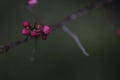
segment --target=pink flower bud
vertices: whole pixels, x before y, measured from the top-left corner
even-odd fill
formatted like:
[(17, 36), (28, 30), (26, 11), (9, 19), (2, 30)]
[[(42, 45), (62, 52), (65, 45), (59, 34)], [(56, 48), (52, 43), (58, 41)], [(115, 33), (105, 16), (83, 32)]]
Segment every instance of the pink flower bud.
[(23, 24), (24, 28), (25, 28), (29, 27), (29, 23), (26, 21), (24, 21)]
[(42, 26), (41, 25), (37, 25), (36, 28), (38, 30), (42, 29)]
[(49, 34), (51, 33), (51, 30), (49, 26), (45, 25), (43, 28), (43, 32), (48, 35)]
[(35, 6), (38, 2), (38, 0), (27, 0), (28, 5), (31, 7)]
[(29, 30), (24, 28), (23, 30), (22, 28), (22, 34), (25, 36), (29, 35)]
[(42, 38), (42, 40), (47, 40), (47, 35), (43, 35)]
[(31, 36), (34, 37), (39, 37), (40, 36), (40, 32), (39, 34), (36, 30), (34, 30), (31, 32)]

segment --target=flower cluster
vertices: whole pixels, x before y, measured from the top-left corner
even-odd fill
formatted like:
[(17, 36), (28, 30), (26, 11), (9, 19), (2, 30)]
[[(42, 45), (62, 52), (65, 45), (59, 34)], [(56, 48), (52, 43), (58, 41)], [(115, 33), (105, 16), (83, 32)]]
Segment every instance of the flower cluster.
[(31, 36), (33, 38), (39, 38), (37, 37), (41, 36), (42, 40), (46, 40), (48, 35), (51, 33), (51, 28), (47, 25), (43, 25), (45, 26), (41, 25), (37, 24), (38, 25), (34, 25), (34, 27), (30, 26), (29, 22), (25, 21), (23, 23), (24, 28), (22, 30), (22, 34), (25, 36)]

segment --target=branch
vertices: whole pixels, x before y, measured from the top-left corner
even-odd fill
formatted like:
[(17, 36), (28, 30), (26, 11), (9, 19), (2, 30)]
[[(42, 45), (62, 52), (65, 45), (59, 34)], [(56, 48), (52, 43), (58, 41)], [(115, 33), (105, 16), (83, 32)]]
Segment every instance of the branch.
[(17, 41), (8, 43), (3, 45), (0, 45), (0, 54), (7, 52), (8, 50), (17, 46), (28, 41), (32, 39), (32, 38), (28, 36), (28, 37), (25, 38)]
[[(67, 23), (68, 22), (75, 20), (81, 16), (86, 14), (94, 9), (100, 8), (104, 7), (112, 2), (114, 0), (99, 0), (101, 1), (97, 1), (82, 9), (78, 10), (79, 11), (72, 13), (74, 14), (70, 15), (61, 21), (53, 25), (52, 30), (53, 31), (57, 28), (62, 26), (62, 25)], [(24, 43), (32, 39), (32, 38), (28, 36), (29, 37), (24, 38), (26, 39), (17, 40), (19, 41), (12, 42), (2, 45), (0, 45), (0, 54), (1, 54), (6, 52), (12, 48), (13, 48), (19, 45), (20, 44)]]
[(75, 20), (81, 16), (86, 14), (95, 9), (101, 8), (105, 7), (113, 2), (115, 0), (99, 0), (97, 1), (92, 3), (88, 6), (79, 10), (78, 11), (73, 13), (65, 18), (61, 21), (55, 24), (53, 28), (53, 30), (59, 27), (61, 27), (62, 24), (65, 24), (71, 21)]

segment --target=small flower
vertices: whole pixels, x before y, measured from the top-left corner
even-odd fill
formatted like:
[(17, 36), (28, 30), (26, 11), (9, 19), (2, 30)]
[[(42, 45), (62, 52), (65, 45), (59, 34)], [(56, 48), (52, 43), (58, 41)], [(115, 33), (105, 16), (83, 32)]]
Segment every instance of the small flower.
[(45, 25), (43, 28), (43, 32), (47, 35), (51, 33), (51, 28), (49, 26)]
[(42, 40), (47, 40), (47, 35), (42, 35)]
[(29, 34), (29, 30), (25, 28), (23, 30), (22, 28), (22, 33), (24, 36), (28, 36)]
[(32, 30), (34, 31), (31, 31), (31, 37), (39, 37), (40, 36), (40, 32), (37, 32), (36, 30)]
[(37, 25), (36, 28), (38, 30), (42, 29), (42, 25)]
[(29, 23), (30, 22), (24, 21), (23, 24), (24, 28), (28, 28), (30, 26)]
[(38, 0), (27, 0), (27, 4), (32, 7), (36, 5), (38, 2)]

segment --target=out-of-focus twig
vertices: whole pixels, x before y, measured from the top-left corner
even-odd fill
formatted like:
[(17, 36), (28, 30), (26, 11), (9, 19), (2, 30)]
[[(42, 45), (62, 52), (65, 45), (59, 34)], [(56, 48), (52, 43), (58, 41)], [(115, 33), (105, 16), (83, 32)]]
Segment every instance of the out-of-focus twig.
[(72, 39), (73, 37), (73, 39), (76, 43), (78, 47), (82, 50), (82, 52), (85, 56), (89, 56), (89, 55), (86, 51), (86, 50), (82, 44), (77, 36), (78, 35), (76, 35), (71, 31), (66, 27), (68, 26), (62, 25), (62, 27), (63, 31), (67, 33)]
[(38, 41), (38, 39), (35, 39), (34, 42), (34, 46), (32, 52), (31, 60), (34, 64), (35, 61), (36, 53)]

